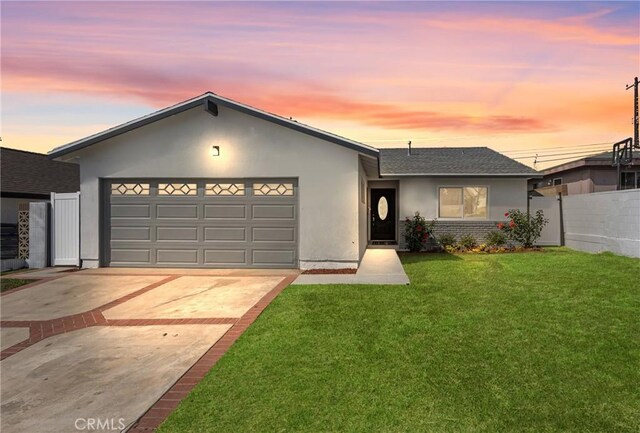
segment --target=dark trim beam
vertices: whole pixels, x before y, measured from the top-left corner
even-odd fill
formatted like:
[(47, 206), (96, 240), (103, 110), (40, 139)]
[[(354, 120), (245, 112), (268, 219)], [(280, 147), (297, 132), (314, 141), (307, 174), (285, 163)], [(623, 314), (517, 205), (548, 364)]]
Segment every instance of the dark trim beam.
[(45, 200), (50, 199), (50, 194), (34, 193), (13, 192), (1, 191), (0, 196), (2, 198), (8, 198), (31, 199), (43, 199)]

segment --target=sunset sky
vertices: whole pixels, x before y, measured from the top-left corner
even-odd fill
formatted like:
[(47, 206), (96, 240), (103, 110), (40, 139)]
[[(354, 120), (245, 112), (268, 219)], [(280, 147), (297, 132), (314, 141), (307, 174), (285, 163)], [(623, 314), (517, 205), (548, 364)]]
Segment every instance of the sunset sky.
[(531, 165), (534, 159), (523, 158), (539, 152), (539, 168), (557, 164), (566, 158), (609, 148), (606, 144), (632, 136), (633, 93), (624, 89), (640, 71), (640, 3), (636, 2), (481, 2), (323, 2), (234, 2), (1, 2), (2, 65), (2, 146), (42, 152), (202, 93), (209, 91), (378, 147), (404, 146), (409, 139), (416, 146), (488, 146)]

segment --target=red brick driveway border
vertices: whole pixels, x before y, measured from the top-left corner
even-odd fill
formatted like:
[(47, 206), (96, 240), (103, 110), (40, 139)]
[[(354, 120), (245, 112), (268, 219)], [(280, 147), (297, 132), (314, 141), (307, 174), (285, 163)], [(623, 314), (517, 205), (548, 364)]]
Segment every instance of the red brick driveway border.
[[(60, 334), (94, 326), (131, 326), (197, 324), (232, 324), (230, 328), (217, 342), (213, 344), (203, 356), (191, 366), (187, 372), (136, 421), (128, 432), (133, 433), (150, 433), (157, 428), (200, 381), (242, 334), (257, 318), (271, 302), (276, 297), (297, 278), (297, 275), (282, 275), (283, 279), (240, 318), (194, 318), (172, 319), (106, 319), (102, 312), (178, 278), (183, 275), (167, 275), (162, 280), (91, 310), (77, 314), (49, 320), (0, 321), (0, 328), (29, 327), (29, 338), (0, 352), (0, 361), (46, 338)], [(47, 277), (2, 293), (3, 296), (67, 276), (67, 275)]]
[(146, 433), (153, 432), (204, 377), (240, 336), (258, 317), (271, 302), (288, 286), (296, 279), (297, 275), (284, 277), (282, 281), (262, 298), (239, 319), (163, 396), (136, 422), (128, 432), (133, 433)]

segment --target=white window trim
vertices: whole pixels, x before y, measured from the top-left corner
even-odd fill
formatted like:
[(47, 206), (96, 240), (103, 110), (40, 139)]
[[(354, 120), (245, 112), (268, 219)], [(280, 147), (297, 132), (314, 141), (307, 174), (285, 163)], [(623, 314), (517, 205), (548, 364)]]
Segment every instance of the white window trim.
[[(553, 178), (551, 184), (551, 186), (559, 186), (563, 184), (562, 177), (556, 177), (558, 178)], [(556, 185), (555, 181), (558, 180), (561, 182), (557, 185)]]
[[(442, 185), (438, 186), (437, 191), (437, 212), (439, 220), (448, 221), (459, 221), (463, 220), (470, 221), (485, 221), (490, 220), (491, 210), (490, 203), (490, 199), (491, 191), (489, 185), (469, 184), (463, 185)], [(486, 216), (484, 217), (464, 217), (464, 187), (479, 188), (486, 188), (487, 192), (487, 201), (486, 205), (487, 209)], [(462, 216), (458, 218), (454, 217), (440, 217), (440, 190), (443, 188), (458, 188), (462, 189), (462, 195), (461, 214)]]

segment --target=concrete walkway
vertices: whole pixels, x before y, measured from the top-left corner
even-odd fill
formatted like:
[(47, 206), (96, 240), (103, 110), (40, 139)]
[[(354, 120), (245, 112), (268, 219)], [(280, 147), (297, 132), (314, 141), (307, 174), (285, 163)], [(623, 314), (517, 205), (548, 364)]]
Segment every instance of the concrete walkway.
[(361, 262), (356, 274), (302, 274), (291, 284), (367, 284), (390, 285), (402, 285), (409, 284), (409, 280), (395, 250), (391, 249), (367, 249)]

